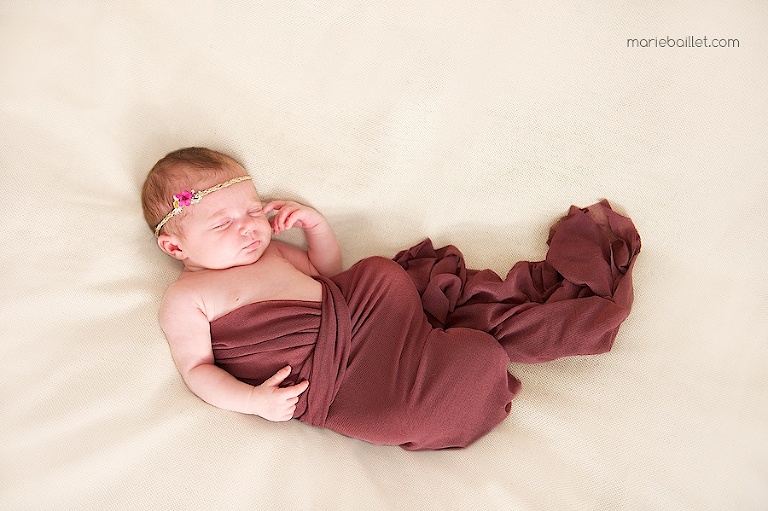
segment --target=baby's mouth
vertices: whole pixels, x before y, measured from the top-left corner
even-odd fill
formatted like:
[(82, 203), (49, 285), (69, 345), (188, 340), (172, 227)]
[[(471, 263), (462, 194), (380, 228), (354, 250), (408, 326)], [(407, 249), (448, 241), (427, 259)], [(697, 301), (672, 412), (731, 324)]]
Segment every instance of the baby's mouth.
[(261, 241), (257, 239), (258, 240), (255, 240), (244, 248), (243, 250), (253, 250), (259, 247), (261, 243)]

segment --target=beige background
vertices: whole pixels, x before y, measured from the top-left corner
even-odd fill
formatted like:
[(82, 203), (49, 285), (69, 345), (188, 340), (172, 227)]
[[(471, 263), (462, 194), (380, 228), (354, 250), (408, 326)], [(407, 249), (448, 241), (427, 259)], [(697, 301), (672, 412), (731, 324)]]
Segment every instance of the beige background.
[[(0, 238), (0, 509), (268, 509), (763, 510), (768, 508), (768, 288), (766, 280), (768, 176), (768, 3), (763, 1), (425, 2), (7, 1), (0, 2)], [(390, 255), (426, 237), (460, 246), (472, 267), (489, 267), (503, 274), (517, 259), (543, 259), (548, 226), (572, 204), (586, 206), (604, 197), (633, 218), (645, 243), (636, 267), (636, 303), (610, 354), (514, 368), (524, 385), (508, 420), (482, 440), (463, 451), (413, 453), (370, 445), (296, 422), (278, 424), (214, 409), (190, 394), (176, 372), (155, 316), (162, 293), (179, 268), (156, 248), (139, 207), (139, 187), (149, 167), (166, 152), (186, 145), (206, 145), (232, 153), (246, 164), (263, 196), (296, 198), (320, 209), (338, 231), (348, 265), (369, 254)], [(738, 37), (739, 48), (627, 48), (626, 38)]]

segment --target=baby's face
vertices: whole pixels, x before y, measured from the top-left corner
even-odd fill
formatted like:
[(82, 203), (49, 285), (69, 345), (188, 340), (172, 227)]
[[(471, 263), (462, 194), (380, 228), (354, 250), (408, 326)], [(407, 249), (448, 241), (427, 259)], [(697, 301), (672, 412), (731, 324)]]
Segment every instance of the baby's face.
[(199, 202), (187, 208), (185, 217), (180, 218), (182, 234), (176, 239), (184, 257), (180, 257), (188, 270), (211, 269), (222, 269), (254, 263), (259, 259), (270, 243), (272, 230), (267, 218), (262, 212), (262, 204), (251, 181), (244, 181), (211, 193), (206, 196)]

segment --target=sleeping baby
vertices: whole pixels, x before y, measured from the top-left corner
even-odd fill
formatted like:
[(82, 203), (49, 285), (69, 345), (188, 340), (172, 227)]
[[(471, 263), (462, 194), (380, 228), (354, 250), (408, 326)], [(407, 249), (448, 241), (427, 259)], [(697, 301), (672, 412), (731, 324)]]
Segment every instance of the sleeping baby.
[[(156, 163), (143, 185), (142, 202), (145, 218), (163, 251), (183, 264), (180, 276), (164, 294), (159, 319), (178, 370), (189, 389), (209, 404), (279, 422), (293, 418), (376, 444), (398, 445), (406, 449), (433, 449), (468, 446), (505, 419), (521, 383), (507, 370), (510, 362), (542, 362), (564, 356), (608, 352), (633, 300), (631, 270), (641, 242), (631, 220), (614, 212), (606, 201), (581, 209), (574, 207), (551, 229), (546, 261), (516, 263), (503, 280), (493, 271), (466, 269), (461, 251), (452, 246), (435, 249), (429, 239), (396, 255), (394, 259), (369, 256), (343, 271), (340, 246), (328, 221), (313, 208), (286, 200), (262, 202), (247, 171), (230, 156), (205, 148), (185, 148), (170, 153)], [(273, 239), (273, 235), (294, 228), (301, 229), (306, 237), (306, 251)]]

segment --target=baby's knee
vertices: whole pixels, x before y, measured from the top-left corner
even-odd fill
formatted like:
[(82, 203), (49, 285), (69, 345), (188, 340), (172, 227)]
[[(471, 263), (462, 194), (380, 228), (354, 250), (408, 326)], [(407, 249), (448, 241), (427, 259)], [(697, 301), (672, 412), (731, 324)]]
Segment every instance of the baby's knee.
[(404, 269), (397, 263), (393, 260), (382, 256), (371, 256), (359, 262), (364, 268), (366, 273), (374, 276), (378, 286), (387, 288), (392, 287), (401, 288), (402, 286), (413, 287), (413, 283)]

